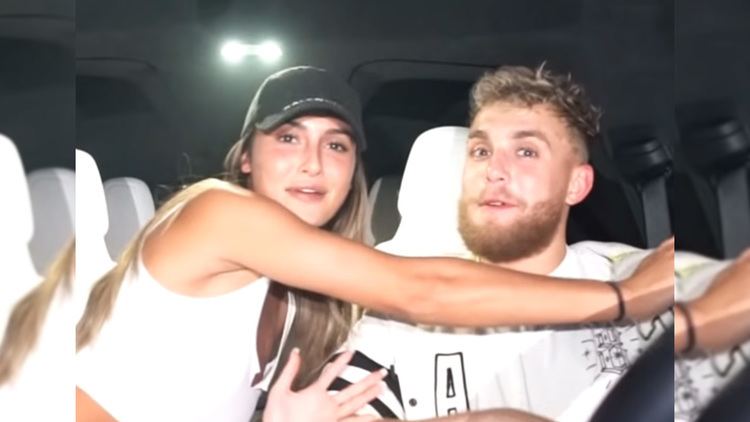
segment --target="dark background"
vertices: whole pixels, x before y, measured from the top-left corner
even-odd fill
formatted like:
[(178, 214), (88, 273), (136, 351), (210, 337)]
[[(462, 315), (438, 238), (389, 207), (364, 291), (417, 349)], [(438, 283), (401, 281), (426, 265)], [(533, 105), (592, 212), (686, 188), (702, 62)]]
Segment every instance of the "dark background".
[[(680, 247), (719, 256), (713, 215), (708, 194), (695, 189), (691, 180), (693, 171), (680, 149), (681, 126), (710, 113), (732, 116), (747, 125), (750, 120), (749, 1), (579, 0), (361, 1), (119, 0), (41, 1), (3, 0), (0, 4), (0, 130), (17, 142), (27, 170), (56, 166), (74, 168), (73, 145), (90, 152), (98, 162), (104, 180), (125, 175), (146, 180), (158, 201), (175, 185), (219, 173), (222, 158), (239, 133), (246, 109), (256, 87), (269, 73), (293, 65), (308, 64), (324, 67), (346, 78), (362, 95), (369, 146), (366, 156), (368, 181), (402, 172), (411, 143), (423, 130), (443, 124), (466, 125), (467, 96), (472, 82), (485, 71), (504, 64), (538, 65), (545, 60), (549, 68), (572, 74), (604, 110), (604, 141), (592, 154), (598, 177), (594, 194), (572, 213), (570, 240), (589, 239), (644, 244), (631, 188), (620, 176), (609, 155), (615, 131), (635, 124), (665, 144), (674, 158), (674, 171), (669, 181), (672, 220)], [(238, 66), (227, 66), (218, 55), (222, 42), (231, 37), (255, 43), (271, 37), (283, 45), (284, 58), (272, 66), (251, 59)]]

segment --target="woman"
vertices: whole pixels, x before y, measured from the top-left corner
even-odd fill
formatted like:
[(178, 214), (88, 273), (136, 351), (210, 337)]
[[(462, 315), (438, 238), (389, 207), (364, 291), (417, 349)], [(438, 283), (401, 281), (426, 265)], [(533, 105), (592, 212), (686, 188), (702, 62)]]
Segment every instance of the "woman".
[[(456, 259), (419, 259), (394, 257), (360, 244), (364, 216), (365, 184), (360, 155), (365, 146), (359, 101), (351, 88), (321, 69), (301, 67), (284, 70), (264, 80), (250, 107), (241, 138), (228, 158), (236, 184), (209, 179), (186, 188), (165, 204), (121, 256), (116, 267), (95, 285), (77, 331), (78, 420), (108, 413), (119, 420), (247, 420), (258, 394), (256, 388), (267, 384), (295, 312), (296, 336), (288, 343), (302, 346), (309, 365), (300, 372), (306, 383), (316, 378), (322, 363), (343, 341), (357, 313), (346, 301), (423, 323), (463, 325), (546, 324), (612, 320), (618, 316), (618, 294), (604, 283), (580, 280), (561, 280), (525, 274)], [(620, 284), (628, 317), (642, 318), (666, 309), (672, 296), (670, 244), (647, 261), (636, 275)], [(288, 296), (269, 279), (292, 288), (296, 300), (284, 300)], [(301, 292), (306, 290), (345, 301), (339, 302)], [(329, 309), (322, 319), (315, 319), (320, 309)]]
[[(73, 320), (70, 305), (72, 293), (72, 279), (75, 261), (75, 242), (70, 242), (52, 263), (45, 276), (44, 280), (18, 301), (11, 311), (0, 346), (0, 420), (68, 420), (73, 414), (72, 404), (66, 396), (71, 390), (73, 384), (72, 373), (72, 341), (70, 330)], [(36, 405), (41, 401), (45, 406)]]
[(718, 353), (750, 339), (750, 297), (747, 292), (750, 291), (750, 248), (716, 276), (704, 293), (699, 297), (687, 302), (678, 302), (675, 307), (675, 333), (674, 340), (675, 354), (689, 354), (697, 352)]

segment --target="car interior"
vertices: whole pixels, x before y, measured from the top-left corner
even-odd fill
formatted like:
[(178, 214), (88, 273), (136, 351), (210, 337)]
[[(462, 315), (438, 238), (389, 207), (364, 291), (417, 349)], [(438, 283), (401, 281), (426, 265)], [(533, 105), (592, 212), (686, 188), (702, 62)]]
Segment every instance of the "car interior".
[[(456, 210), (448, 205), (457, 198), (460, 169), (451, 164), (462, 150), (450, 141), (465, 139), (471, 86), (482, 74), (503, 65), (540, 66), (573, 76), (603, 110), (601, 134), (591, 152), (596, 184), (586, 200), (572, 209), (567, 232), (569, 243), (587, 240), (624, 243), (650, 249), (674, 233), (677, 248), (721, 260), (733, 259), (750, 246), (750, 35), (750, 3), (743, 0), (567, 0), (380, 1), (376, 2), (273, 0), (133, 0), (126, 2), (83, 0), (4, 0), (0, 4), (0, 164), (5, 201), (31, 206), (10, 206), (0, 219), (5, 244), (29, 246), (2, 273), (20, 275), (24, 284), (7, 289), (1, 313), (33, 285), (73, 235), (95, 262), (79, 270), (102, 275), (165, 200), (182, 187), (207, 177), (221, 177), (224, 154), (238, 138), (247, 106), (262, 80), (275, 71), (300, 64), (322, 67), (346, 80), (360, 96), (368, 148), (363, 155), (369, 191), (368, 244), (397, 251), (405, 241), (431, 243), (436, 236), (460, 250), (455, 228)], [(629, 387), (624, 381), (593, 420), (673, 420), (675, 394)], [(637, 385), (673, 386), (673, 357), (664, 340), (633, 372)], [(279, 48), (276, 56), (251, 55), (234, 61), (226, 55), (228, 42), (261, 43)], [(431, 224), (447, 228), (420, 239), (419, 233)], [(429, 155), (415, 151), (427, 147), (436, 149)], [(641, 413), (626, 398), (635, 398)]]

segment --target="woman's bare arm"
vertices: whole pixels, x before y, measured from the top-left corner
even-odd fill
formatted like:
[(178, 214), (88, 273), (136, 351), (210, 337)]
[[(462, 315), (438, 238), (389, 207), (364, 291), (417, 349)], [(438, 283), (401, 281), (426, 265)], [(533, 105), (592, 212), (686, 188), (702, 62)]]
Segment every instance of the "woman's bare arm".
[[(750, 274), (750, 249), (718, 275), (704, 294), (698, 298), (685, 304), (693, 326), (694, 344), (693, 349), (716, 352), (728, 349), (750, 338)], [(679, 307), (675, 307), (675, 350), (678, 354), (688, 348), (688, 322), (686, 316)]]
[(116, 422), (116, 419), (114, 418), (80, 388), (76, 387), (76, 422)]
[[(164, 236), (174, 237), (173, 247), (197, 249), (206, 263), (223, 263), (226, 268), (248, 268), (284, 284), (317, 292), (410, 320), (433, 324), (480, 326), (571, 323), (612, 320), (617, 314), (616, 296), (611, 288), (600, 282), (567, 279), (563, 280), (506, 270), (495, 266), (448, 258), (404, 258), (383, 253), (367, 246), (310, 226), (276, 203), (252, 192), (245, 195), (213, 189), (201, 195), (190, 203)], [(624, 285), (632, 316), (645, 317), (667, 308), (673, 289), (665, 280), (672, 280), (672, 264), (661, 257), (658, 265), (651, 265), (657, 270), (641, 276), (637, 290)]]

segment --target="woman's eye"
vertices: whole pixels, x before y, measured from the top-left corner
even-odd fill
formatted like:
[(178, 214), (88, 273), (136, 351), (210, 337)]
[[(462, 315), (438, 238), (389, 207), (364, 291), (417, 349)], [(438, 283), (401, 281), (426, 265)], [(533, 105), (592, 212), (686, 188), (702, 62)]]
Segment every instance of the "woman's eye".
[(348, 147), (344, 144), (339, 142), (333, 142), (329, 144), (329, 148), (335, 151), (340, 152), (346, 152), (348, 151)]
[(285, 143), (291, 143), (295, 141), (296, 139), (296, 137), (290, 134), (283, 134), (278, 137), (279, 141)]

